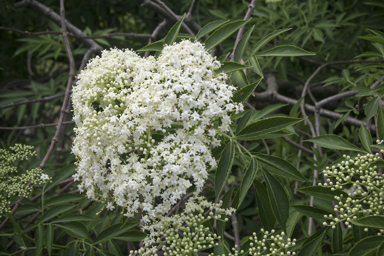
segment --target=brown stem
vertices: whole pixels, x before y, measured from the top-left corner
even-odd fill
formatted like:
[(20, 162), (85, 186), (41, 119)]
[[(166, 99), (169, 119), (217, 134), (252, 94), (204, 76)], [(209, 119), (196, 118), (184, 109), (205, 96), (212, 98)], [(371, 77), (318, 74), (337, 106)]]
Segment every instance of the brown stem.
[[(122, 32), (117, 32), (100, 35), (93, 35), (91, 36), (74, 34), (69, 32), (67, 36), (79, 39), (90, 39), (105, 38), (117, 36), (133, 37), (144, 38), (152, 38), (151, 34), (128, 33)], [(0, 26), (0, 30), (12, 31), (13, 32), (27, 36), (36, 36), (52, 34), (55, 35), (62, 35), (62, 32), (58, 31), (50, 31), (34, 32), (24, 31), (8, 27), (6, 27)]]
[[(241, 27), (237, 34), (236, 40), (234, 46), (233, 51), (231, 55), (231, 60), (232, 62), (234, 58), (234, 54), (237, 46), (244, 32), (245, 28), (245, 26), (244, 26), (242, 27)], [(252, 0), (248, 7), (248, 9), (246, 14), (244, 18), (244, 20), (248, 20), (250, 18), (253, 11), (255, 7), (257, 0)]]
[[(167, 22), (165, 19), (164, 21), (159, 24), (154, 30), (152, 33), (152, 38), (149, 39), (148, 44), (152, 43), (155, 38), (156, 38), (159, 33), (165, 26)], [(144, 55), (144, 57), (148, 57), (150, 53), (149, 51), (146, 51)]]
[[(42, 124), (30, 126), (14, 127), (0, 127), (0, 130), (23, 130), (28, 129), (41, 128), (53, 126), (57, 126), (61, 123), (57, 123), (43, 124), (42, 122)], [(65, 121), (67, 122), (62, 122), (62, 124), (72, 124), (75, 122), (73, 121)]]
[[(35, 0), (28, 0), (30, 1), (26, 1), (19, 4), (13, 4), (17, 7), (20, 8), (29, 6), (30, 7), (44, 16), (61, 26), (61, 19), (60, 15), (55, 12), (50, 8), (46, 6)], [(82, 36), (86, 36), (82, 31), (75, 26), (68, 22), (64, 20), (66, 29), (75, 35)], [(100, 50), (103, 48), (98, 44), (94, 41), (94, 40), (86, 38), (79, 38), (79, 40), (83, 42), (85, 44), (90, 47), (95, 47)]]
[[(12, 215), (14, 215), (18, 208), (21, 204), (22, 201), (24, 197), (22, 196), (21, 195), (17, 201), (16, 201), (14, 206), (11, 212)], [(0, 225), (0, 231), (3, 227), (4, 229), (4, 227), (9, 220), (9, 219), (7, 216), (2, 223)]]
[[(168, 20), (169, 20), (172, 22), (176, 22), (180, 20), (180, 18), (170, 9), (161, 1), (159, 0), (149, 1), (151, 0), (142, 0), (143, 4), (143, 5), (147, 6), (152, 9), (159, 13), (161, 15)], [(194, 36), (194, 34), (190, 28), (183, 22), (182, 26), (187, 32), (193, 36)]]
[(52, 95), (54, 96), (44, 97), (39, 99), (35, 99), (23, 101), (18, 102), (14, 103), (11, 103), (6, 105), (0, 106), (0, 108), (4, 109), (7, 108), (18, 106), (20, 105), (33, 103), (40, 102), (51, 101), (49, 100), (55, 99), (61, 97), (65, 95), (63, 92), (62, 94)]

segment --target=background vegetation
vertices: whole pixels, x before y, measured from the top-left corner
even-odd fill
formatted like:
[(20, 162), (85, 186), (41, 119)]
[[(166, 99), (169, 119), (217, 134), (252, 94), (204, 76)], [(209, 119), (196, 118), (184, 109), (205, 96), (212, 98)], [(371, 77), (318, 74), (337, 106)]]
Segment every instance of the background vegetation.
[[(235, 201), (236, 212), (226, 224), (217, 225), (212, 222), (212, 232), (223, 235), (217, 246), (197, 255), (224, 254), (235, 244), (246, 251), (241, 255), (248, 255), (249, 237), (255, 232), (260, 235), (260, 229), (285, 231), (285, 238), (298, 239), (293, 249), (300, 255), (384, 255), (384, 239), (379, 236), (384, 228), (382, 201), (382, 160), (375, 159), (362, 167), (363, 160), (353, 165), (364, 168), (365, 173), (333, 178), (333, 185), (340, 183), (339, 192), (316, 184), (327, 183), (323, 170), (346, 159), (344, 154), (353, 158), (358, 154), (378, 153), (382, 159), (382, 144), (372, 145), (384, 138), (383, 96), (384, 92), (383, 80), (384, 36), (382, 29), (384, 22), (384, 5), (382, 1), (357, 0), (303, 1), (187, 0), (77, 1), (71, 0), (61, 1), (41, 0), (25, 0), (20, 2), (0, 0), (0, 85), (1, 147), (7, 149), (16, 144), (33, 145), (37, 154), (21, 161), (15, 160), (16, 172), (5, 172), (5, 163), (0, 164), (3, 181), (35, 168), (42, 169), (52, 180), (45, 185), (36, 185), (31, 192), (11, 195), (2, 189), (3, 198), (9, 198), (9, 212), (2, 214), (0, 229), (0, 255), (78, 255), (79, 251), (84, 255), (127, 255), (131, 249), (139, 248), (145, 235), (137, 225), (137, 220), (126, 220), (117, 208), (114, 212), (104, 210), (103, 205), (95, 203), (79, 192), (71, 176), (75, 171), (75, 159), (71, 152), (73, 129), (70, 94), (72, 86), (76, 86), (76, 76), (91, 58), (112, 47), (141, 50), (142, 56), (154, 55), (163, 47), (163, 42), (151, 44), (165, 37), (176, 23), (186, 14), (177, 39), (201, 36), (198, 40), (212, 46), (212, 54), (222, 61), (233, 61), (245, 66), (226, 63), (230, 81), (245, 93), (234, 100), (244, 102), (246, 112), (233, 117), (236, 136), (222, 145), (239, 144), (253, 154), (246, 158), (241, 150), (235, 149), (227, 168), (225, 183), (225, 204)], [(363, 193), (351, 195), (361, 204), (354, 223), (340, 217), (339, 200), (344, 208), (345, 202), (334, 197), (356, 188), (360, 183)], [(266, 121), (267, 128), (275, 130), (256, 135), (241, 129), (245, 127), (253, 131), (262, 130), (262, 120), (292, 120), (279, 128)], [(215, 201), (215, 171), (207, 183), (205, 195), (210, 201)], [(228, 157), (221, 147), (213, 152), (218, 159)], [(324, 215), (339, 216), (341, 221), (333, 225)], [(244, 185), (251, 167), (253, 185)], [(367, 198), (372, 196), (377, 200), (374, 205)], [(251, 158), (258, 162), (252, 170)], [(377, 166), (377, 175), (369, 167)], [(355, 207), (357, 203), (347, 203), (347, 207)], [(69, 52), (64, 35), (68, 35)], [(63, 33), (63, 18), (67, 32)], [(378, 210), (371, 212), (366, 210), (373, 207)]]

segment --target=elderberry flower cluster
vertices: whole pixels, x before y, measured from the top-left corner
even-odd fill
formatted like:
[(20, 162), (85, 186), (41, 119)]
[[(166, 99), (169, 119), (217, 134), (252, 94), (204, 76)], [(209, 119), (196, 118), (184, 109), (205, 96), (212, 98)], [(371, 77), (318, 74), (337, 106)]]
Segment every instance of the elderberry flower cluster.
[(227, 132), (231, 123), (230, 112), (238, 112), (243, 110), (243, 106), (232, 102), (231, 98), (235, 88), (226, 84), (227, 75), (214, 73), (220, 66), (220, 62), (215, 60), (199, 42), (194, 43), (186, 40), (176, 44), (165, 46), (158, 58), (151, 57), (143, 58), (129, 50), (112, 49), (91, 60), (78, 77), (79, 81), (73, 91), (72, 99), (73, 103), (76, 138), (73, 145), (73, 152), (78, 158), (78, 168), (74, 178), (81, 181), (79, 187), (80, 191), (86, 191), (87, 196), (94, 200), (106, 203), (108, 209), (112, 210), (117, 206), (123, 207), (126, 216), (131, 217), (143, 209), (142, 221), (146, 223), (164, 216), (189, 188), (193, 188), (196, 195), (201, 191), (208, 176), (208, 169), (216, 166), (216, 162), (210, 151), (210, 147), (221, 145), (217, 133)]
[[(130, 252), (129, 256), (134, 256), (138, 255), (142, 256), (157, 255), (159, 249), (167, 256), (175, 256), (182, 255), (184, 256), (195, 255), (200, 251), (214, 247), (220, 238), (217, 234), (213, 233), (207, 224), (209, 220), (214, 219), (227, 221), (229, 216), (233, 214), (235, 210), (231, 208), (227, 209), (220, 208), (222, 202), (217, 204), (208, 202), (202, 197), (194, 197), (186, 203), (184, 211), (179, 214), (171, 216), (166, 216), (151, 225), (145, 225), (143, 228), (150, 231), (150, 235), (143, 240), (145, 246), (138, 250)], [(207, 214), (204, 212), (210, 212)]]
[(344, 155), (344, 160), (337, 164), (330, 167), (326, 167), (324, 174), (328, 182), (324, 184), (318, 184), (327, 187), (331, 187), (332, 191), (339, 190), (343, 190), (349, 196), (343, 196), (343, 193), (339, 196), (335, 196), (335, 202), (334, 211), (338, 214), (334, 215), (331, 214), (323, 216), (329, 221), (322, 224), (328, 225), (335, 229), (337, 223), (344, 221), (347, 227), (352, 228), (352, 221), (357, 219), (361, 216), (378, 215), (383, 214), (384, 180), (383, 176), (379, 173), (377, 165), (379, 161), (384, 161), (380, 158), (378, 153), (374, 154), (358, 155), (354, 158)]
[[(270, 232), (263, 229), (261, 229), (261, 237), (254, 233), (250, 238), (249, 250), (247, 255), (257, 256), (262, 255), (269, 256), (273, 256), (296, 255), (295, 251), (290, 250), (290, 248), (296, 245), (296, 239), (287, 238), (284, 232), (279, 233), (281, 234), (276, 234), (274, 228)], [(235, 252), (228, 254), (229, 256), (233, 256), (244, 255), (244, 250), (238, 251), (236, 250), (237, 246), (231, 249)]]
[(0, 213), (9, 212), (8, 204), (11, 204), (11, 199), (15, 196), (19, 197), (22, 196), (27, 197), (33, 189), (31, 185), (41, 185), (50, 179), (48, 175), (44, 174), (41, 169), (36, 168), (22, 172), (18, 170), (16, 163), (21, 160), (27, 160), (31, 156), (35, 156), (36, 154), (32, 146), (17, 144), (8, 149), (0, 149), (0, 191), (2, 192), (0, 195)]

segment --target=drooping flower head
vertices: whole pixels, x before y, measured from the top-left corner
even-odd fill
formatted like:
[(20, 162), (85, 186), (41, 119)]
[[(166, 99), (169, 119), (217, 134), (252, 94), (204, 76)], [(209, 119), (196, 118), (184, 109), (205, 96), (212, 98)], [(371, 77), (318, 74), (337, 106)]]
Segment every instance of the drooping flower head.
[(210, 147), (220, 145), (216, 131), (227, 131), (231, 121), (228, 113), (242, 111), (242, 105), (232, 103), (231, 98), (235, 88), (226, 84), (226, 75), (214, 73), (221, 65), (206, 50), (202, 44), (188, 41), (183, 41), (163, 48), (161, 55), (157, 59), (153, 57), (143, 58), (129, 50), (112, 49), (93, 59), (79, 76), (78, 86), (74, 88), (72, 97), (74, 110), (74, 119), (77, 125), (73, 151), (78, 158), (78, 170), (74, 176), (76, 180), (81, 180), (80, 189), (85, 190), (89, 198), (108, 203), (108, 208), (113, 209), (115, 204), (124, 208), (127, 216), (132, 216), (141, 209), (144, 211), (143, 220), (148, 221), (165, 215), (178, 200), (193, 186), (196, 195), (201, 191), (208, 176), (208, 168), (215, 167), (216, 163), (210, 152)]

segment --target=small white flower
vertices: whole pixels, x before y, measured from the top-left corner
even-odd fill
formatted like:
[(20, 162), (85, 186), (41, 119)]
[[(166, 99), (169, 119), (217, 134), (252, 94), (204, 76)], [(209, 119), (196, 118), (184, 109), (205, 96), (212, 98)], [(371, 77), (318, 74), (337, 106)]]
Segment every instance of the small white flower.
[(109, 203), (108, 201), (106, 208), (106, 209), (111, 210), (115, 209), (115, 208), (110, 201)]
[(46, 174), (41, 174), (41, 175), (40, 179), (44, 181), (49, 180), (50, 179), (48, 175)]

